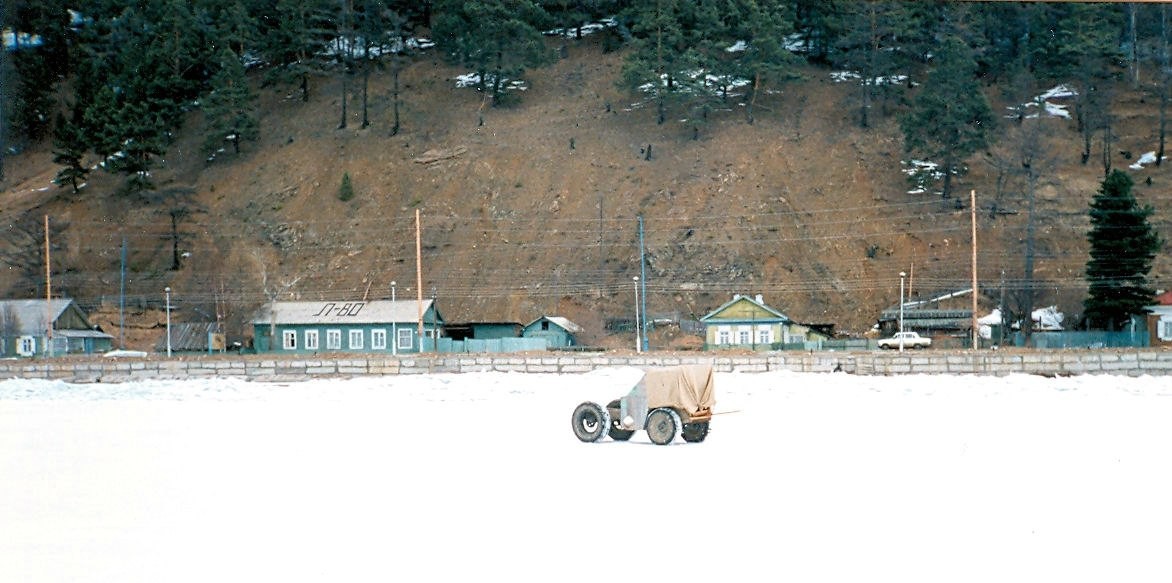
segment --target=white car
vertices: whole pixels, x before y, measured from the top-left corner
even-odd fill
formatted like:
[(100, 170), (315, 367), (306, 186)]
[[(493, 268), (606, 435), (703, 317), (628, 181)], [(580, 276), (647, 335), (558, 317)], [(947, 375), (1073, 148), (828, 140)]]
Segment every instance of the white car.
[(879, 339), (878, 344), (879, 348), (888, 349), (898, 349), (901, 345), (905, 348), (927, 348), (931, 346), (931, 339), (926, 337), (921, 337), (915, 332), (900, 332), (889, 338)]

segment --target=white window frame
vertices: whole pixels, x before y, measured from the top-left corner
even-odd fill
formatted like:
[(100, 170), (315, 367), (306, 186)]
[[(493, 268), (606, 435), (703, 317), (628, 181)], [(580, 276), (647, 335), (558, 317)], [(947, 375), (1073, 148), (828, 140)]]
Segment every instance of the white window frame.
[(371, 346), (372, 350), (386, 350), (387, 346), (387, 331), (384, 329), (371, 329)]
[(26, 335), (18, 338), (17, 353), (23, 356), (33, 356), (36, 352), (36, 339), (34, 336)]
[(717, 334), (717, 338), (716, 345), (727, 345), (731, 343), (731, 332), (728, 330), (718, 330)]
[(752, 334), (751, 330), (741, 328), (738, 332), (737, 339), (738, 337), (738, 344), (743, 346), (751, 344), (752, 338)]
[(411, 328), (399, 328), (397, 331), (398, 336), (396, 339), (396, 345), (398, 350), (410, 350), (414, 348), (414, 335)]
[(326, 329), (326, 350), (341, 350), (341, 339), (342, 337), (340, 329)]
[(320, 345), (319, 334), (319, 330), (304, 330), (304, 346), (306, 350), (319, 350)]
[(282, 330), (282, 350), (297, 350), (297, 334), (296, 330)]
[(348, 348), (352, 350), (359, 349), (364, 349), (364, 345), (365, 335), (363, 329), (352, 329), (348, 331)]
[(1157, 330), (1158, 332), (1158, 338), (1162, 340), (1172, 340), (1172, 317), (1165, 317), (1159, 321)]
[(772, 329), (767, 326), (760, 326), (758, 329), (758, 344), (767, 345), (772, 344), (773, 340)]

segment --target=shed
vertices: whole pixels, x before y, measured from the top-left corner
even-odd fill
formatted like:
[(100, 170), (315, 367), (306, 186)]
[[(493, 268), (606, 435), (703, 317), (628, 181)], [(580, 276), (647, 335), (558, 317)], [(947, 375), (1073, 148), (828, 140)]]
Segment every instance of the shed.
[(582, 331), (581, 327), (566, 318), (557, 316), (542, 316), (522, 327), (522, 337), (529, 338), (545, 338), (548, 348), (568, 347), (577, 345), (577, 335)]
[[(415, 300), (335, 301), (277, 301), (266, 306), (253, 318), (254, 346), (257, 352), (296, 353), (358, 352), (396, 354), (435, 350), (435, 338), (441, 335), (444, 322), (432, 299), (420, 302)], [(423, 338), (419, 337), (419, 321), (422, 313)]]
[(443, 332), (445, 337), (450, 338), (456, 341), (472, 339), (477, 340), (489, 340), (505, 338), (515, 338), (520, 337), (523, 326), (518, 322), (466, 322), (445, 324)]
[[(218, 352), (226, 350), (225, 335), (221, 332), (220, 324), (213, 322), (196, 322), (192, 323), (171, 323), (170, 328), (170, 347), (172, 352), (203, 353)], [(155, 345), (155, 352), (166, 352), (168, 343), (168, 339), (165, 333)]]
[(29, 357), (52, 355), (105, 353), (112, 348), (114, 338), (90, 323), (87, 316), (72, 299), (37, 300), (26, 299), (22, 300), (0, 300), (0, 355)]

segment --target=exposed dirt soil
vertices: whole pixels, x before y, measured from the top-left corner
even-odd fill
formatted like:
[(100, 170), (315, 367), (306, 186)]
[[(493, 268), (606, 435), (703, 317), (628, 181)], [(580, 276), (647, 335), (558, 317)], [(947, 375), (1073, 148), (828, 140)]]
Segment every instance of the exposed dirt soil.
[[(1004, 184), (1000, 193), (991, 154), (974, 155), (951, 200), (908, 192), (895, 104), (867, 130), (855, 124), (849, 85), (834, 83), (825, 69), (803, 68), (804, 80), (760, 96), (753, 125), (736, 99), (712, 113), (696, 135), (680, 110), (657, 126), (653, 106), (617, 87), (622, 54), (604, 52), (588, 37), (551, 67), (531, 72), (530, 87), (515, 106), (492, 108), (475, 89), (455, 88), (456, 70), (431, 52), (415, 58), (401, 75), (403, 130), (393, 137), (389, 72), (381, 71), (370, 78), (370, 127), (361, 129), (361, 79), (352, 79), (346, 129), (340, 129), (340, 83), (336, 77), (314, 79), (310, 103), (301, 103), (292, 87), (260, 87), (262, 140), (208, 163), (199, 148), (202, 117), (195, 111), (153, 178), (161, 188), (150, 200), (115, 194), (124, 179), (95, 171), (81, 196), (49, 186), (55, 171), (45, 144), (6, 161), (1, 219), (48, 215), (66, 228), (54, 248), (55, 289), (101, 312), (94, 318), (117, 337), (122, 241), (127, 240), (127, 303), (145, 316), (127, 346), (148, 350), (166, 286), (173, 288), (178, 320), (226, 319), (233, 337), (251, 334), (244, 322), (268, 298), (358, 300), (390, 297), (392, 280), (398, 299), (417, 297), (415, 211), (421, 216), (422, 294), (436, 297), (447, 321), (531, 321), (544, 314), (565, 316), (584, 327), (586, 344), (625, 347), (631, 335), (607, 333), (608, 320), (634, 317), (634, 276), (641, 275), (637, 215), (644, 216), (648, 313), (684, 319), (698, 318), (738, 294), (764, 294), (766, 302), (802, 323), (833, 323), (842, 334), (865, 335), (883, 309), (898, 302), (900, 271), (907, 272), (910, 296), (923, 297), (970, 287), (970, 188), (978, 192), (981, 310), (996, 306), (1003, 277), (1010, 287), (1022, 278), (1026, 215), (1019, 180)], [(1086, 167), (1077, 162), (1081, 147), (1072, 121), (1048, 118), (1050, 167), (1038, 190), (1038, 306), (1056, 304), (1073, 318), (1081, 311), (1087, 205), (1104, 173), (1097, 150)], [(1155, 147), (1157, 104), (1122, 86), (1114, 113), (1118, 121), (1111, 160), (1119, 168)], [(1172, 241), (1172, 190), (1167, 165), (1135, 172), (1139, 200), (1157, 207), (1153, 222)], [(17, 266), (0, 275), (0, 287), (18, 296), (42, 293), (41, 283), (22, 280)], [(1172, 286), (1172, 265), (1166, 248), (1151, 276), (1160, 288)], [(692, 349), (698, 339), (664, 333), (653, 341), (664, 348)], [(179, 270), (172, 270), (171, 214), (179, 212)], [(349, 174), (357, 196), (345, 203), (337, 195), (344, 172)]]

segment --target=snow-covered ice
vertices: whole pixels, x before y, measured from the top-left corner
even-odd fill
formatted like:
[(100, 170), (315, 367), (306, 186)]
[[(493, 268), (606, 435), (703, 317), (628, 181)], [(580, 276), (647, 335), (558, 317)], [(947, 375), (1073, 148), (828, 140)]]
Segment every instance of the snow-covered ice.
[(841, 374), (717, 373), (717, 416), (705, 443), (653, 446), (641, 431), (631, 442), (580, 443), (570, 431), (570, 412), (580, 401), (619, 397), (636, 377), (630, 369), (604, 369), (584, 374), (471, 373), (269, 383), (216, 379), (75, 385), (33, 380), (0, 381), (0, 572), (4, 581), (38, 582), (569, 581), (688, 579), (711, 581), (1168, 581), (1172, 574), (1166, 551), (1172, 543), (1172, 381), (1151, 377), (922, 376), (870, 377)]

